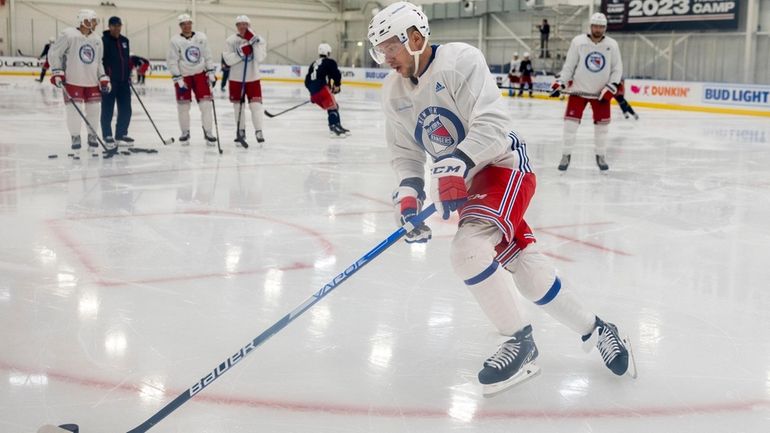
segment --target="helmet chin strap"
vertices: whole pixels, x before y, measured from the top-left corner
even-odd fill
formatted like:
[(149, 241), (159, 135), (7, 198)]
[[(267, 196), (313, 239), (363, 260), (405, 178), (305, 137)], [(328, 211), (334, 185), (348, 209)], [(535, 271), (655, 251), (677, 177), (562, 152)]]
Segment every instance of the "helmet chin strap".
[(424, 51), (428, 45), (429, 36), (425, 36), (424, 39), (423, 46), (418, 50), (414, 51), (410, 48), (408, 43), (406, 44), (406, 48), (409, 54), (413, 55), (415, 67), (414, 72), (409, 78), (413, 85), (418, 85), (418, 79), (416, 75), (419, 70), (419, 57)]

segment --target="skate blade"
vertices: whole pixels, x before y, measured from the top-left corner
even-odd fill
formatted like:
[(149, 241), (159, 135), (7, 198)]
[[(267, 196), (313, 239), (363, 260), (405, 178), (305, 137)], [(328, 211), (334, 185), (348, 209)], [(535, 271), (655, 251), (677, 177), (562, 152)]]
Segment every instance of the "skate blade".
[(638, 372), (636, 364), (632, 346), (629, 338), (626, 336), (622, 339), (628, 351), (629, 359), (629, 365), (627, 370), (625, 374), (629, 376), (634, 379), (637, 379), (638, 375)]
[[(60, 427), (53, 425), (45, 425), (41, 427), (37, 430), (37, 433), (70, 433), (76, 431), (76, 425), (70, 424)], [(63, 427), (68, 427), (68, 429), (62, 428)]]
[(493, 397), (506, 391), (511, 388), (537, 376), (541, 372), (540, 367), (532, 363), (522, 366), (522, 370), (518, 373), (505, 381), (493, 384), (483, 385), (482, 395), (486, 398)]

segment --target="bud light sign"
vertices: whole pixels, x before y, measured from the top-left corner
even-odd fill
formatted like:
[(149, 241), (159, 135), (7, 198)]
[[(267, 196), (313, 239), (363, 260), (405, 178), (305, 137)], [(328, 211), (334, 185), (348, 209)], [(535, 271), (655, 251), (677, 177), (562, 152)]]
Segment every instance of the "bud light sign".
[(707, 104), (718, 105), (734, 105), (758, 108), (770, 108), (770, 87), (766, 86), (742, 86), (716, 85), (704, 84), (702, 101)]

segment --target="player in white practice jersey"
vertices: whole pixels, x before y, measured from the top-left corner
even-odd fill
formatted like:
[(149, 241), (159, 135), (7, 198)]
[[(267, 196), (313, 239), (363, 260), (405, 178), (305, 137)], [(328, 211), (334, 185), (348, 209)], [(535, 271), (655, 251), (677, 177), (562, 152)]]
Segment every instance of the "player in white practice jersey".
[(510, 83), (509, 96), (514, 96), (520, 81), (521, 73), (520, 68), (521, 64), (521, 60), (518, 52), (514, 52), (510, 64), (508, 75), (509, 81)]
[(248, 16), (241, 15), (236, 18), (236, 25), (237, 33), (230, 36), (226, 39), (222, 55), (224, 62), (230, 67), (229, 78), (229, 97), (234, 107), (238, 129), (235, 141), (241, 143), (245, 142), (245, 102), (241, 103), (242, 96), (247, 100), (257, 141), (261, 143), (265, 142), (262, 130), (264, 111), (262, 100), (259, 65), (267, 57), (266, 42), (260, 35), (255, 35), (250, 26), (251, 22)]
[(190, 137), (190, 108), (193, 92), (200, 108), (204, 135), (207, 145), (214, 146), (217, 140), (212, 132), (213, 120), (213, 113), (211, 88), (216, 82), (216, 66), (213, 61), (212, 56), (206, 35), (200, 32), (193, 32), (191, 16), (183, 14), (178, 17), (181, 33), (173, 36), (170, 41), (169, 49), (167, 55), (167, 64), (175, 86), (179, 122), (182, 133), (179, 139), (181, 145), (188, 145)]
[[(65, 101), (69, 102), (68, 95), (75, 104), (84, 104), (84, 115), (94, 129), (99, 125), (101, 92), (110, 92), (110, 81), (104, 71), (102, 60), (103, 50), (102, 39), (95, 32), (98, 23), (96, 14), (93, 10), (83, 9), (77, 15), (78, 26), (64, 29), (52, 45), (48, 53), (48, 58), (51, 68), (51, 83), (57, 87), (63, 87), (66, 91), (64, 95)], [(76, 150), (81, 148), (81, 119), (76, 109), (71, 103), (66, 103), (66, 113), (67, 127), (71, 136), (71, 149)], [(89, 130), (88, 135), (88, 147), (98, 147), (97, 137)]]
[[(402, 224), (419, 212), (424, 198), (424, 167), (427, 154), (430, 158), (430, 196), (442, 218), (448, 219), (453, 211), (459, 212), (460, 222), (450, 250), (452, 267), (475, 297), (485, 314), (506, 339), (495, 354), (488, 358), (478, 376), (486, 394), (495, 394), (537, 373), (538, 369), (533, 363), (538, 355), (531, 328), (520, 315), (512, 291), (513, 282), (523, 295), (581, 336), (583, 341), (598, 348), (607, 367), (619, 376), (629, 371), (629, 347), (614, 325), (603, 321), (581, 305), (576, 295), (563, 286), (549, 260), (536, 249), (534, 235), (523, 217), (535, 190), (535, 176), (530, 167), (524, 140), (512, 130), (512, 122), (482, 53), (478, 49), (463, 43), (428, 45), (430, 33), (427, 18), (417, 6), (399, 1), (383, 9), (371, 21), (368, 37), (373, 46), (370, 54), (379, 64), (386, 63), (395, 71), (386, 78), (383, 87), (383, 102), (386, 119), (386, 138), (398, 184), (393, 197), (398, 223)], [(406, 242), (428, 242), (431, 229), (422, 225), (406, 236)]]
[(571, 42), (559, 79), (552, 83), (553, 95), (558, 96), (559, 91), (568, 87), (570, 94), (567, 105), (563, 134), (563, 154), (558, 169), (562, 171), (567, 170), (571, 159), (571, 153), (576, 141), (577, 131), (586, 105), (590, 103), (593, 113), (596, 162), (601, 171), (610, 168), (606, 162), (607, 137), (610, 120), (610, 102), (617, 91), (622, 75), (622, 63), (619, 48), (615, 40), (605, 35), (607, 20), (603, 13), (594, 13), (590, 19), (590, 33), (577, 36)]

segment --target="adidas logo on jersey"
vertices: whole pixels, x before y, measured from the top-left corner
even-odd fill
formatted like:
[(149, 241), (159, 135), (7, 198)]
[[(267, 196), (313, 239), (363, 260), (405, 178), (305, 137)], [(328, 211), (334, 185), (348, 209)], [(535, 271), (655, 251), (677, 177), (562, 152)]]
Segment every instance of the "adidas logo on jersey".
[(437, 93), (442, 90), (446, 87), (439, 82), (436, 83), (435, 92)]

